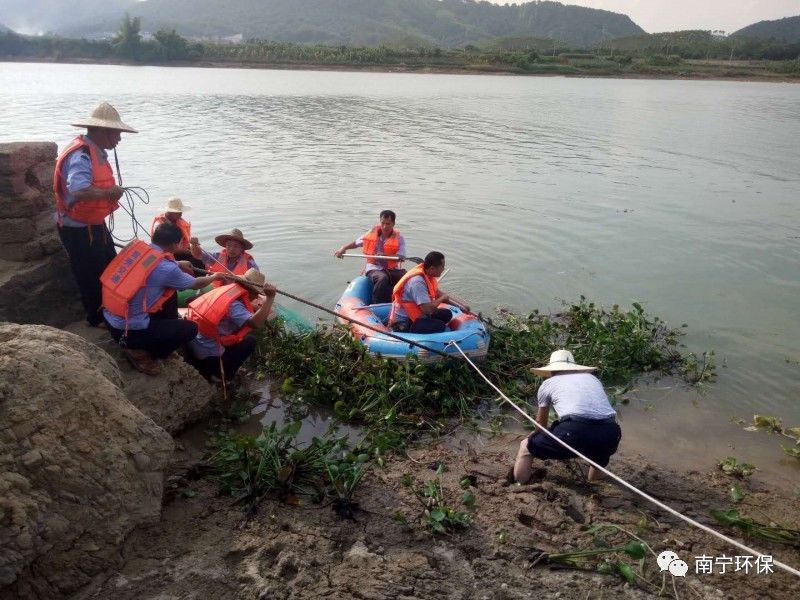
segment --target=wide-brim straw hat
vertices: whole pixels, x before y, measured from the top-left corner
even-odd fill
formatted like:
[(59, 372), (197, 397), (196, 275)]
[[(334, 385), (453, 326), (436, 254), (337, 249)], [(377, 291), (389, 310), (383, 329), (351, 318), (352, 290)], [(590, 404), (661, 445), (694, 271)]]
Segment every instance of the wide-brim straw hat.
[(123, 122), (117, 110), (107, 102), (102, 102), (92, 111), (89, 117), (78, 122), (72, 123), (71, 126), (85, 128), (94, 127), (112, 129), (132, 133), (138, 133), (137, 130)]
[(234, 228), (228, 233), (219, 235), (215, 237), (215, 242), (224, 247), (228, 241), (232, 239), (238, 241), (243, 244), (245, 250), (248, 250), (252, 248), (253, 244), (245, 238), (239, 229)]
[(191, 207), (184, 204), (180, 198), (176, 197), (172, 197), (167, 200), (166, 206), (160, 208), (159, 211), (167, 213), (182, 213), (190, 209)]
[(251, 268), (244, 273), (243, 278), (247, 280), (253, 284), (259, 287), (263, 287), (266, 281), (265, 275), (258, 270), (259, 269)]
[(580, 365), (576, 363), (572, 353), (566, 350), (557, 350), (551, 354), (549, 364), (539, 367), (535, 367), (530, 370), (537, 376), (542, 376), (549, 375), (554, 372), (588, 372), (597, 371), (596, 367)]

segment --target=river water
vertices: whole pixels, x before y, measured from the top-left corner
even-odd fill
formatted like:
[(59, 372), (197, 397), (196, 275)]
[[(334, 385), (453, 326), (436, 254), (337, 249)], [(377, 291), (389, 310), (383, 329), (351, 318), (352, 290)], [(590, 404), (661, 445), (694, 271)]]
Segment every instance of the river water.
[[(238, 226), (255, 245), (253, 253), (268, 277), (292, 292), (332, 307), (349, 279), (361, 268), (358, 260), (334, 260), (332, 251), (373, 225), (381, 208), (394, 208), (412, 256), (441, 249), (451, 269), (444, 286), (486, 313), (501, 305), (516, 310), (554, 311), (583, 295), (599, 304), (628, 306), (635, 301), (676, 327), (687, 323), (686, 350), (715, 350), (719, 378), (702, 393), (668, 382), (642, 387), (621, 410), (625, 446), (657, 464), (703, 468), (728, 455), (757, 465), (766, 481), (793, 486), (800, 482), (800, 461), (784, 456), (778, 436), (746, 431), (733, 420), (758, 413), (782, 417), (786, 426), (800, 426), (800, 172), (800, 86), (778, 83), (599, 79), (61, 65), (0, 63), (0, 141), (56, 141), (62, 148), (77, 131), (67, 124), (86, 115), (99, 100), (108, 99), (141, 134), (124, 136), (118, 150), (124, 184), (146, 187), (152, 204), (136, 206), (136, 216), (147, 225), (168, 196), (177, 195), (193, 208), (186, 214), (205, 247), (214, 248), (213, 236)], [(117, 233), (126, 234), (130, 226), (117, 218)], [(302, 306), (292, 306), (312, 318), (319, 316)]]

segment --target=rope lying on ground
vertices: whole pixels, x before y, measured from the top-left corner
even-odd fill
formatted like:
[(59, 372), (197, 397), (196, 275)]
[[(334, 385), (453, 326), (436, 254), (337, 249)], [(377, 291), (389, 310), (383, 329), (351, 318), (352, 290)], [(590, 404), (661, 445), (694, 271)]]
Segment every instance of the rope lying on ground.
[[(721, 533), (686, 516), (658, 500), (647, 494), (582, 454), (557, 437), (546, 428), (542, 426), (523, 410), (490, 381), (468, 356), (463, 352), (456, 342), (451, 342), (447, 345), (453, 345), (474, 370), (479, 374), (488, 385), (492, 388), (509, 404), (534, 425), (539, 430), (589, 464), (628, 489), (676, 517), (738, 548), (756, 556), (764, 556), (764, 553), (743, 544)], [(800, 578), (800, 571), (773, 558), (772, 564)]]

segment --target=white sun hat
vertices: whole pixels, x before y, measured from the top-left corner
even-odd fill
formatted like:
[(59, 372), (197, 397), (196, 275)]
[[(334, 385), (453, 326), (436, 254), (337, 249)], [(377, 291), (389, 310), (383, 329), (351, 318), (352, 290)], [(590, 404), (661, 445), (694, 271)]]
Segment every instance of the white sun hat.
[(183, 204), (182, 200), (177, 197), (172, 197), (167, 200), (166, 206), (162, 207), (159, 209), (161, 212), (176, 213), (182, 213), (190, 209), (191, 207), (187, 205)]
[(554, 372), (587, 372), (596, 371), (597, 367), (587, 366), (577, 364), (571, 352), (563, 349), (555, 351), (551, 354), (549, 364), (539, 367), (535, 367), (530, 370), (537, 376), (543, 376), (548, 375)]
[(118, 112), (112, 105), (107, 102), (102, 102), (92, 111), (89, 117), (80, 121), (70, 124), (75, 127), (94, 127), (118, 130), (133, 133), (138, 133), (138, 131), (122, 121)]

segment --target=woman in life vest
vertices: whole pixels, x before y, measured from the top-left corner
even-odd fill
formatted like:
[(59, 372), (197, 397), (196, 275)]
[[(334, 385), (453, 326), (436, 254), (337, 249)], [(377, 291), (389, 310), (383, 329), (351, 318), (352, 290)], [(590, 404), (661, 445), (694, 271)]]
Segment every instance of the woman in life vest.
[(370, 256), (396, 256), (401, 260), (388, 260), (372, 258), (367, 258), (364, 274), (372, 281), (372, 304), (390, 302), (393, 288), (407, 271), (400, 268), (400, 262), (406, 257), (406, 246), (404, 238), (399, 231), (394, 228), (396, 216), (392, 210), (383, 210), (379, 216), (379, 224), (374, 227), (356, 240), (344, 245), (333, 253), (335, 257), (342, 258), (347, 250), (363, 247), (363, 254)]
[(178, 248), (182, 234), (178, 227), (170, 223), (158, 225), (153, 234), (151, 245), (139, 240), (129, 243), (109, 265), (101, 276), (104, 309), (103, 315), (112, 338), (119, 343), (134, 368), (149, 375), (157, 375), (162, 369), (157, 359), (163, 359), (197, 335), (197, 324), (178, 317), (176, 290), (200, 289), (215, 281), (224, 279), (224, 275), (219, 273), (197, 278), (187, 274), (192, 272), (190, 263), (177, 263), (171, 254)]
[[(262, 328), (266, 322), (274, 302), (276, 288), (266, 283), (264, 275), (255, 269), (250, 269), (242, 276), (254, 285), (246, 287), (236, 282), (224, 285), (193, 300), (189, 305), (187, 317), (198, 325), (199, 332), (196, 338), (189, 343), (189, 362), (209, 380), (213, 377), (230, 381), (255, 348), (257, 339), (252, 330)], [(258, 297), (259, 291), (265, 295), (265, 301), (255, 310), (252, 303)]]
[[(532, 370), (534, 374), (546, 378), (537, 391), (538, 410), (535, 422), (547, 430), (550, 410), (554, 410), (559, 418), (548, 430), (556, 437), (602, 467), (607, 465), (611, 456), (616, 452), (621, 438), (621, 430), (615, 419), (616, 413), (611, 405), (600, 380), (591, 373), (597, 368), (577, 364), (571, 352), (562, 349), (551, 353), (549, 364)], [(524, 485), (531, 479), (532, 458), (563, 460), (577, 457), (574, 453), (538, 429), (521, 442), (513, 469), (513, 480)], [(587, 474), (590, 482), (596, 480), (601, 474), (591, 465)]]
[(117, 184), (106, 152), (115, 148), (120, 141), (122, 131), (136, 134), (136, 130), (122, 122), (119, 114), (110, 104), (103, 102), (94, 109), (89, 117), (71, 125), (87, 129), (87, 133), (76, 137), (60, 154), (55, 165), (53, 186), (56, 203), (56, 218), (59, 237), (68, 254), (88, 323), (93, 326), (102, 326), (100, 276), (116, 254), (112, 237), (104, 220), (118, 208), (118, 202), (125, 191)]
[(453, 316), (449, 309), (438, 307), (442, 303), (450, 303), (461, 307), (465, 312), (469, 312), (469, 306), (458, 304), (446, 294), (439, 291), (437, 279), (445, 269), (445, 257), (441, 252), (433, 251), (427, 254), (423, 263), (415, 267), (401, 278), (394, 288), (392, 294), (392, 306), (389, 321), (390, 327), (396, 331), (406, 331), (414, 333), (442, 333)]
[[(216, 236), (215, 241), (223, 248), (220, 252), (208, 253), (202, 250), (197, 238), (191, 238), (190, 243), (191, 254), (196, 259), (202, 260), (206, 268), (212, 272), (231, 273), (242, 277), (249, 269), (259, 269), (253, 257), (246, 251), (252, 249), (253, 244), (244, 237), (241, 230), (234, 228), (230, 232)], [(214, 283), (216, 288), (222, 283)]]

